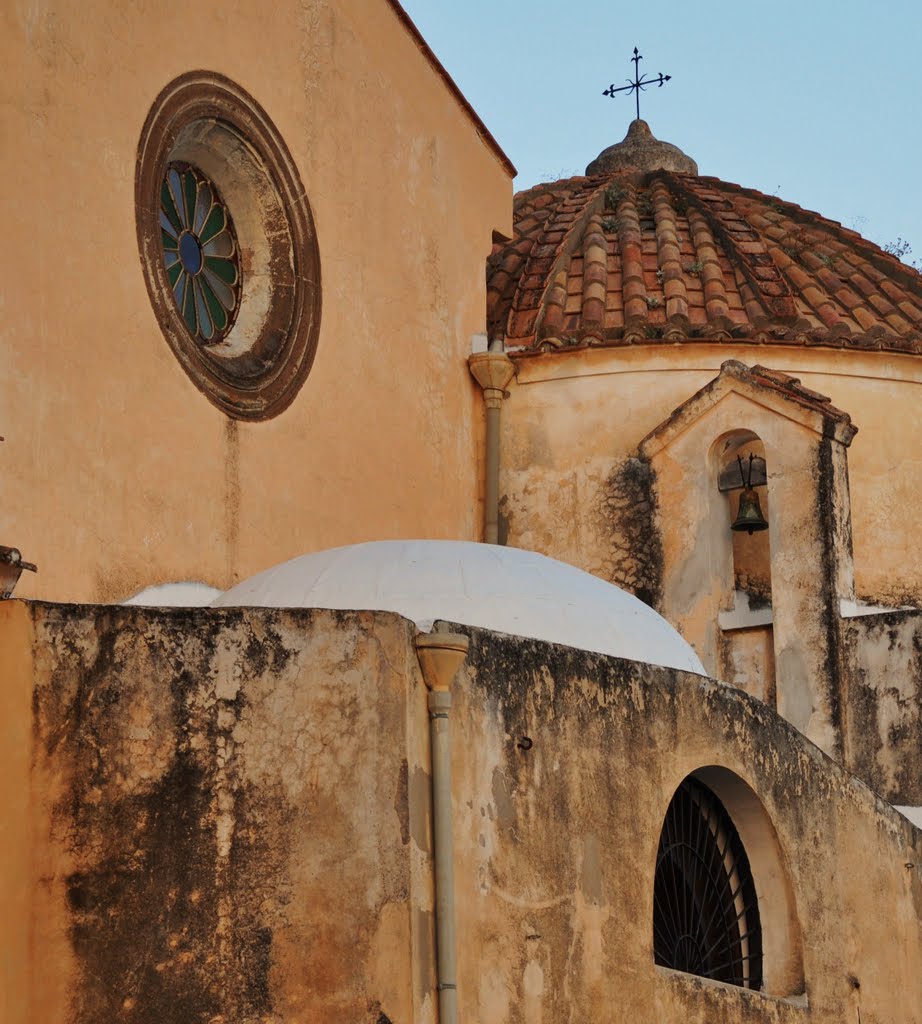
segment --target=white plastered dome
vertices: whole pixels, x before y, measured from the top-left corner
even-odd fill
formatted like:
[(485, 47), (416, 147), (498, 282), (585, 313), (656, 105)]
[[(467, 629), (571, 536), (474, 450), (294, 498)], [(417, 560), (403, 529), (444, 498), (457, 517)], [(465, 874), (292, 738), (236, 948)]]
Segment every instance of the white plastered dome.
[(607, 655), (704, 674), (704, 668), (692, 648), (664, 618), (630, 594), (594, 576), (546, 556), (514, 548), (460, 541), (382, 541), (335, 548), (299, 557), (262, 572), (233, 587), (212, 602), (213, 607), (319, 608), (345, 610), (379, 610), (399, 613), (427, 631), (437, 619), (565, 645)]

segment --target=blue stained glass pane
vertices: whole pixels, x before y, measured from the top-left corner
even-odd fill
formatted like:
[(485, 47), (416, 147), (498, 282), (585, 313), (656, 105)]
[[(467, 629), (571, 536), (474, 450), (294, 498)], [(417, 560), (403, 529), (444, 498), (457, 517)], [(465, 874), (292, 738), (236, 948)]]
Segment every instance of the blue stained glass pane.
[(162, 209), (160, 212), (160, 224), (161, 228), (174, 238), (176, 237), (176, 231), (166, 214)]
[(185, 268), (190, 274), (196, 274), (201, 270), (202, 262), (202, 253), (198, 242), (192, 234), (187, 232), (182, 235), (179, 241), (179, 254)]
[(185, 293), (185, 289), (189, 278), (185, 273), (181, 273), (174, 287), (174, 292), (178, 306), (182, 309)]
[(183, 314), (187, 325), (190, 331), (193, 335), (198, 332), (198, 328), (195, 307), (195, 298), (193, 282), (194, 279), (188, 278), (183, 305)]
[(165, 251), (164, 255), (165, 263), (168, 268), (174, 265), (179, 259), (179, 255), (175, 252), (169, 251)]
[(191, 230), (196, 200), (197, 186), (195, 176), (190, 169), (182, 174), (184, 195), (186, 214), (186, 226)]
[(185, 226), (188, 222), (185, 211), (180, 175), (175, 168), (171, 168), (168, 173), (168, 180), (170, 187), (171, 193), (182, 223)]
[(180, 230), (180, 219), (173, 200), (167, 181), (164, 180), (161, 185), (161, 212), (166, 215), (168, 219), (174, 234), (178, 234)]

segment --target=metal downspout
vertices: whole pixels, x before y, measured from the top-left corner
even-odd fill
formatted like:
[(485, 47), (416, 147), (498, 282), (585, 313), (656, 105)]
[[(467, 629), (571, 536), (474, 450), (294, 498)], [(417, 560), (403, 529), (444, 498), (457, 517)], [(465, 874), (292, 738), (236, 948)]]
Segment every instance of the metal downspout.
[(514, 364), (504, 353), (490, 351), (472, 354), (468, 359), (470, 372), (482, 389), (486, 411), (484, 512), (484, 542), (492, 544), (498, 544), (500, 446), (501, 426), (501, 408), (506, 389), (515, 372)]
[(433, 633), (418, 635), (416, 642), (417, 652), (424, 679), (428, 688), (428, 705), (430, 724), (433, 822), (433, 859), (437, 954), (437, 985), (439, 1009), (439, 1024), (457, 1024), (457, 967), (454, 892), (450, 715), (452, 704), (450, 685), (458, 669), (468, 655), (468, 637), (459, 634)]

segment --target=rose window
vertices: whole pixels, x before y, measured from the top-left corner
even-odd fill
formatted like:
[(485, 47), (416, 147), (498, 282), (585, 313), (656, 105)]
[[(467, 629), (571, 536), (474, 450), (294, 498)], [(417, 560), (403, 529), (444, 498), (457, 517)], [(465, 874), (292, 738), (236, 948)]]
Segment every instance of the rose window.
[(214, 185), (198, 170), (188, 165), (170, 164), (167, 169), (161, 188), (160, 221), (163, 256), (169, 283), (178, 309), (191, 335), (200, 343), (210, 345), (222, 340), (232, 326), (239, 302), (240, 278), (238, 251), (230, 216)]

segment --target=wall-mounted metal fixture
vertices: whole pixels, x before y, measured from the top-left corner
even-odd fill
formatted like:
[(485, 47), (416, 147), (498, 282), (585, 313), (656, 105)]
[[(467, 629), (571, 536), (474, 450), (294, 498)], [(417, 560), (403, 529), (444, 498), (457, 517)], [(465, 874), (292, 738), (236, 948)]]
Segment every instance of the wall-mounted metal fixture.
[(744, 472), (744, 467), (741, 457), (737, 456), (741, 478), (745, 481), (744, 488), (740, 496), (737, 516), (731, 526), (732, 531), (746, 531), (750, 536), (755, 532), (767, 530), (768, 524), (762, 512), (758, 496), (752, 485), (752, 469), (755, 456), (750, 452), (748, 463), (748, 472)]
[(23, 570), (37, 572), (37, 565), (22, 560), (21, 553), (17, 548), (0, 545), (0, 599), (6, 599), (10, 598)]
[[(736, 460), (728, 462), (724, 469), (720, 471), (718, 478), (718, 489), (722, 493), (745, 488), (747, 475), (741, 465), (741, 461), (738, 456)], [(749, 464), (748, 477), (751, 488), (767, 485), (767, 471), (765, 459), (753, 453)]]

